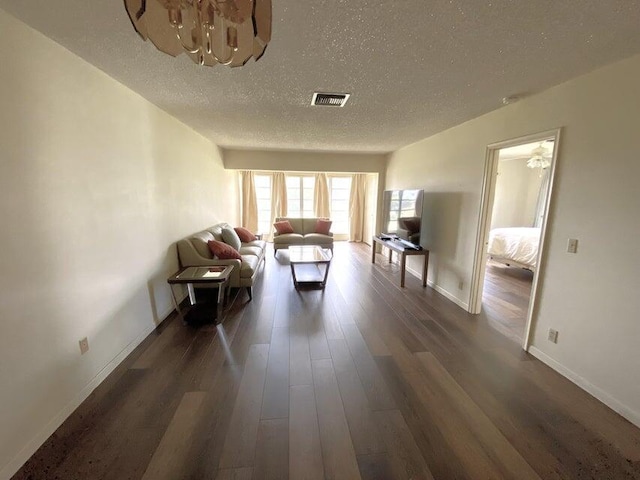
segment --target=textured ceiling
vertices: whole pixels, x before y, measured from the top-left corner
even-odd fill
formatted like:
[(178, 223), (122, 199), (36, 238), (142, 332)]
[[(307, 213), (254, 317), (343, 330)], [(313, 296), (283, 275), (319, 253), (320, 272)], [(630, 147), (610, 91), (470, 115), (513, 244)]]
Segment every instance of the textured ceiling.
[[(500, 107), (502, 96), (537, 92), (617, 60), (640, 53), (640, 0), (490, 0), (437, 1), (433, 0), (273, 0), (273, 39), (261, 60), (236, 69), (199, 67), (183, 55), (175, 59), (157, 51), (150, 42), (144, 43), (133, 30), (121, 0), (0, 0), (1, 7), (99, 68), (220, 145), (229, 148), (322, 150), (356, 152), (388, 152)], [(343, 91), (353, 94), (345, 108), (310, 107), (313, 91)]]

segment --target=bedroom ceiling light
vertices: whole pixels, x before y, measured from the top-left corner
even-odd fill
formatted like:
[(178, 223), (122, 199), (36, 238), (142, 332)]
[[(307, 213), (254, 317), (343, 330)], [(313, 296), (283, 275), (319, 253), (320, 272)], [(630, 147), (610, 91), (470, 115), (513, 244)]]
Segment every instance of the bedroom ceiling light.
[(527, 162), (527, 167), (534, 169), (535, 168), (545, 169), (550, 167), (551, 163), (552, 156), (552, 152), (545, 146), (543, 141), (539, 146), (532, 150), (531, 156)]
[(124, 0), (125, 6), (135, 30), (145, 41), (149, 39), (161, 51), (174, 57), (184, 52), (195, 62), (201, 65), (214, 66), (218, 64), (235, 67), (244, 65), (252, 56), (257, 60), (262, 56), (271, 38), (271, 0)]

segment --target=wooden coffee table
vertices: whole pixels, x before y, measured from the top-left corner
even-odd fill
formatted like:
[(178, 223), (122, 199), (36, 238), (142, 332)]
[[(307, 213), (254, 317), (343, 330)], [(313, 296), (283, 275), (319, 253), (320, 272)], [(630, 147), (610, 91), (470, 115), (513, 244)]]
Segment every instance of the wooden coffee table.
[[(291, 271), (294, 284), (296, 288), (304, 284), (316, 284), (324, 288), (327, 280), (330, 264), (332, 257), (328, 250), (322, 249), (320, 246), (309, 245), (305, 246), (288, 246)], [(322, 271), (321, 266), (324, 266), (324, 275)]]

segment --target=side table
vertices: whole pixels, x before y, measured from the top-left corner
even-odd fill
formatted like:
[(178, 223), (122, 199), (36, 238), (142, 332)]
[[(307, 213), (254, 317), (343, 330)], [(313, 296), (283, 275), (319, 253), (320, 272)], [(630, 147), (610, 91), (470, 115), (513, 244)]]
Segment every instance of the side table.
[(179, 306), (179, 303), (174, 290), (174, 285), (186, 284), (188, 289), (190, 304), (195, 305), (196, 301), (195, 296), (194, 285), (205, 285), (208, 287), (217, 288), (218, 292), (217, 299), (217, 312), (216, 319), (218, 323), (221, 321), (225, 298), (227, 297), (228, 288), (231, 272), (234, 266), (203, 266), (197, 267), (193, 266), (183, 268), (175, 274), (168, 278), (168, 281), (176, 310), (185, 323), (186, 318)]

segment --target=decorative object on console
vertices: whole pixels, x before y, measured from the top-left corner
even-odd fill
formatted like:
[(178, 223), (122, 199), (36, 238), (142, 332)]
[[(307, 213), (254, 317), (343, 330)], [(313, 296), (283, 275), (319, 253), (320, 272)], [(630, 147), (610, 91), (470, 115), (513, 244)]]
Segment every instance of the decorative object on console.
[(316, 223), (315, 233), (326, 235), (329, 235), (331, 226), (332, 225), (332, 221), (328, 219), (318, 219)]
[(245, 228), (241, 227), (235, 227), (234, 229), (239, 238), (240, 238), (241, 242), (246, 243), (251, 242), (257, 240), (257, 237), (249, 230)]
[(235, 259), (242, 260), (240, 253), (235, 249), (226, 243), (215, 240), (209, 240), (208, 245), (211, 252), (217, 259), (225, 260), (230, 259)]
[(244, 65), (252, 56), (257, 60), (262, 56), (271, 38), (271, 21), (272, 13), (271, 0), (125, 0), (126, 10), (137, 33), (145, 40), (150, 39), (157, 49), (174, 57), (185, 52), (194, 62), (201, 65), (214, 66), (218, 64), (235, 67)]

